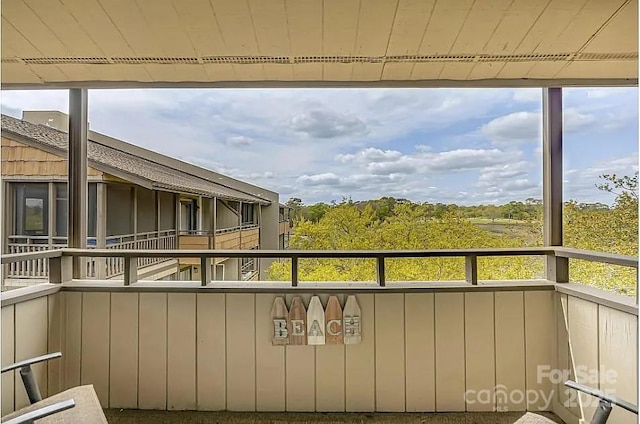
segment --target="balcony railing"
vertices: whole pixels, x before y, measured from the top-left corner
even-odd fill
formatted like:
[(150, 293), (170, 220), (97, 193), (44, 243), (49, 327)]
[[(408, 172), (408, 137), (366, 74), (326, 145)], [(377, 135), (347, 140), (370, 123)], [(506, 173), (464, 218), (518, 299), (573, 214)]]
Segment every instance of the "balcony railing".
[[(213, 258), (259, 258), (270, 259), (287, 258), (291, 260), (291, 287), (297, 287), (299, 280), (298, 264), (300, 259), (328, 259), (333, 258), (376, 259), (376, 281), (378, 286), (382, 287), (386, 286), (385, 260), (393, 258), (465, 258), (465, 282), (472, 285), (479, 285), (477, 257), (520, 256), (546, 256), (553, 259), (553, 275), (549, 276), (550, 281), (565, 283), (569, 281), (568, 276), (569, 269), (568, 262), (570, 258), (638, 268), (638, 258), (629, 256), (561, 247), (547, 247), (463, 249), (377, 251), (373, 250), (352, 250), (348, 251), (310, 250), (299, 251), (287, 250), (174, 250), (165, 249), (153, 250), (114, 248), (104, 249), (73, 249), (65, 248), (48, 251), (10, 254), (2, 256), (2, 264), (10, 265), (19, 262), (42, 260), (55, 261), (55, 271), (60, 275), (50, 276), (54, 280), (68, 281), (68, 273), (61, 270), (70, 265), (71, 258), (103, 258), (122, 262), (123, 281), (126, 286), (137, 281), (137, 268), (151, 260), (190, 258), (198, 258), (203, 268), (209, 269)], [(211, 274), (202, 272), (202, 285), (211, 284)], [(151, 241), (147, 239), (133, 242), (137, 246)]]
[[(34, 371), (50, 394), (77, 384), (93, 384), (103, 407), (116, 408), (260, 411), (271, 410), (314, 411), (460, 411), (552, 411), (569, 424), (590, 417), (594, 408), (564, 389), (556, 377), (557, 371), (599, 371), (602, 363), (606, 371), (591, 382), (592, 375), (574, 374), (595, 389), (611, 391), (634, 403), (637, 395), (637, 306), (635, 300), (577, 284), (553, 282), (567, 279), (561, 268), (574, 258), (637, 268), (638, 258), (558, 247), (537, 248), (418, 251), (145, 251), (98, 249), (63, 249), (2, 256), (2, 265), (39, 258), (51, 262), (51, 283), (2, 293), (2, 301), (6, 340), (7, 362), (27, 352), (32, 356), (45, 353), (50, 346), (60, 349), (66, 359)], [(358, 345), (316, 346), (272, 346), (270, 320), (274, 298), (283, 297), (290, 303), (292, 293), (303, 297), (305, 303), (316, 294), (326, 303), (329, 294), (336, 294), (343, 304), (348, 294), (355, 294), (362, 311), (362, 343)], [(136, 281), (138, 258), (161, 257), (169, 258), (196, 257), (206, 270), (213, 257), (220, 255), (237, 258), (288, 258), (293, 264), (290, 282), (213, 281), (204, 274), (200, 281)], [(466, 282), (386, 282), (385, 262), (390, 258), (457, 257), (466, 271)], [(558, 271), (544, 280), (480, 282), (474, 270), (478, 257), (546, 255)], [(299, 282), (297, 262), (312, 258), (368, 258), (377, 265), (377, 282)], [(124, 280), (88, 281), (71, 278), (72, 259), (86, 257), (119, 257), (125, 262)], [(3, 385), (3, 395), (16, 407), (22, 406), (24, 397), (18, 386)], [(634, 417), (615, 409), (610, 422), (633, 422)], [(616, 380), (608, 379), (610, 369), (617, 372)], [(486, 403), (477, 401), (487, 395)]]
[[(164, 230), (159, 231), (110, 236), (106, 237), (106, 249), (119, 250), (162, 250), (173, 249), (177, 247), (175, 230)], [(67, 247), (67, 237), (52, 237), (50, 245), (48, 236), (33, 236), (9, 235), (8, 254), (16, 254), (47, 251), (53, 249), (62, 249)], [(47, 261), (41, 258), (9, 264), (7, 271), (7, 278), (29, 278), (42, 279), (48, 276), (49, 270)], [(124, 273), (124, 263), (122, 258), (112, 257), (107, 257), (105, 275), (108, 278)], [(86, 276), (92, 278), (98, 276), (98, 265), (96, 259), (86, 262)], [(147, 258), (138, 260), (138, 266), (143, 267), (159, 263), (168, 260), (164, 258)], [(88, 248), (96, 249), (97, 237), (87, 237)]]

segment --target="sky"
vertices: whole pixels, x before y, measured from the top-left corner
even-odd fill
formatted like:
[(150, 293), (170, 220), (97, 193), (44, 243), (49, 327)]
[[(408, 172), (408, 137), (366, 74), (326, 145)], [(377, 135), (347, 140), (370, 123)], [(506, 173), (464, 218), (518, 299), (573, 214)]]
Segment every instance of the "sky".
[[(339, 201), (346, 197), (362, 200), (391, 196), (418, 202), (472, 204), (496, 204), (542, 197), (541, 118), (542, 89), (239, 89), (177, 90), (153, 89), (89, 91), (89, 122), (92, 130), (279, 192), (281, 202), (297, 196), (306, 204)], [(638, 170), (638, 88), (564, 88), (564, 197), (582, 202), (613, 203), (614, 196), (596, 189), (601, 174), (630, 175)], [(2, 113), (20, 118), (23, 110), (68, 110), (68, 91), (3, 91), (0, 101)]]

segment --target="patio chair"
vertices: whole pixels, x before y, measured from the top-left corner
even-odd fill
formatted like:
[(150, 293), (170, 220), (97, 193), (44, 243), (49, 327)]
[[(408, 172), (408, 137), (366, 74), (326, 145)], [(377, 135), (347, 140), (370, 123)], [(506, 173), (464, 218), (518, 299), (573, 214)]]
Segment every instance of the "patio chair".
[(1, 368), (0, 373), (10, 372), (19, 369), (25, 390), (29, 399), (30, 405), (1, 418), (3, 424), (29, 424), (38, 419), (38, 424), (87, 423), (108, 424), (92, 385), (78, 386), (49, 397), (43, 400), (31, 366), (38, 363), (62, 357), (61, 352), (55, 352), (18, 362)]
[(638, 415), (638, 406), (617, 397), (576, 382), (571, 380), (569, 380), (564, 383), (566, 386), (590, 395), (600, 399), (599, 404), (590, 422), (592, 424), (606, 424), (614, 404), (628, 411)]

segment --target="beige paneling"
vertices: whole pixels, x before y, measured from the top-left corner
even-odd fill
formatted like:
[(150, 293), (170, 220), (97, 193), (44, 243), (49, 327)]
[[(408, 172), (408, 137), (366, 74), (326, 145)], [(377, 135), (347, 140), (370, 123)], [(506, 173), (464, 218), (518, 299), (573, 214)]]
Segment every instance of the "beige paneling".
[(398, 0), (369, 0), (365, 1), (361, 1), (360, 4), (354, 55), (373, 56), (382, 56), (386, 54), (390, 36), (398, 4)]
[(150, 29), (138, 6), (133, 7), (129, 1), (125, 0), (113, 0), (108, 2), (100, 2), (100, 4), (128, 45), (136, 55), (143, 56), (163, 56), (163, 51), (159, 43), (154, 36), (149, 36), (151, 33)]
[(516, 49), (533, 24), (548, 4), (550, 0), (515, 0), (495, 28), (495, 30), (488, 40), (484, 50), (486, 53), (497, 54), (510, 54)]
[(357, 25), (360, 8), (360, 0), (325, 0), (323, 6), (323, 55), (351, 55), (355, 45), (358, 25)]
[[(556, 319), (556, 361), (555, 368), (568, 373), (570, 369), (570, 354), (569, 339), (566, 316), (567, 300), (567, 295), (556, 293), (555, 297)], [(563, 382), (557, 382), (554, 387), (556, 394), (556, 399), (559, 404), (568, 407), (570, 403), (571, 395), (571, 389), (565, 387)]]
[(231, 411), (254, 411), (256, 407), (255, 398), (255, 367), (255, 294), (226, 294), (226, 341), (228, 354), (226, 363), (227, 374), (226, 378), (227, 388), (227, 409)]
[(96, 42), (103, 53), (110, 56), (124, 56), (131, 55), (133, 52), (118, 29), (97, 0), (62, 0), (62, 2), (68, 9), (78, 23), (86, 32), (91, 34), (91, 38)]
[(196, 410), (196, 293), (169, 293), (168, 300), (167, 360), (168, 364), (167, 377), (167, 410)]
[(462, 395), (465, 390), (465, 368), (464, 339), (465, 335), (464, 322), (464, 293), (436, 293), (435, 298), (435, 356), (436, 368), (435, 372), (436, 382), (436, 411), (465, 411), (465, 401)]
[(426, 293), (422, 294), (405, 294), (405, 321), (406, 389), (406, 412), (424, 412), (435, 411), (435, 352), (434, 333), (435, 329), (434, 320), (434, 294)]
[(46, 56), (53, 56), (64, 57), (70, 54), (69, 50), (65, 47), (59, 39), (38, 17), (23, 1), (10, 1), (2, 3), (2, 17), (7, 19), (17, 31), (21, 33), (23, 37), (30, 41), (32, 45), (37, 46), (38, 50)]
[(347, 81), (351, 80), (354, 65), (350, 63), (324, 63), (323, 66), (323, 79), (326, 81)]
[[(42, 355), (47, 353), (47, 339), (48, 301), (47, 297), (39, 298), (16, 304), (15, 309), (15, 362)], [(33, 372), (43, 397), (47, 396), (47, 363), (40, 363), (32, 366)], [(19, 373), (15, 372), (15, 409), (17, 410), (29, 404)]]
[(226, 339), (225, 294), (198, 293), (197, 299), (197, 410), (226, 410)]
[(468, 54), (471, 52), (483, 52), (487, 42), (495, 30), (497, 25), (501, 22), (513, 0), (492, 0), (491, 2), (483, 1), (479, 1), (473, 2), (471, 9), (465, 19), (464, 25), (461, 28), (450, 51), (450, 54)]
[(138, 408), (138, 378), (133, 379), (132, 376), (137, 376), (139, 359), (138, 355), (139, 297), (139, 293), (111, 293), (110, 355), (110, 389), (109, 408)]
[(166, 409), (167, 405), (166, 399), (167, 381), (167, 293), (140, 293), (139, 306), (139, 386), (138, 395), (139, 409)]
[(525, 393), (525, 354), (524, 293), (517, 291), (509, 292), (495, 292), (495, 335), (496, 353), (496, 385), (497, 389), (496, 406), (499, 410), (522, 411), (526, 410), (526, 400), (508, 395), (515, 392)]
[(495, 345), (494, 322), (494, 294), (490, 292), (465, 293), (465, 306), (464, 317), (465, 321), (466, 389), (467, 411), (494, 411), (495, 403), (492, 395), (495, 387)]
[[(316, 387), (315, 391), (316, 403), (316, 410), (323, 412), (336, 412), (345, 411), (345, 344), (334, 345), (328, 344), (316, 347), (315, 357), (316, 361), (315, 366), (315, 379)], [(329, 295), (320, 295), (323, 306), (326, 308)], [(344, 297), (341, 295), (337, 295), (341, 305), (344, 305)]]
[[(638, 393), (638, 316), (619, 311), (600, 305), (599, 310), (599, 362), (604, 372), (600, 374), (600, 389), (607, 392), (615, 392), (616, 396), (637, 405)], [(637, 423), (637, 415), (633, 414), (618, 407), (614, 407), (608, 422), (626, 424)]]
[(538, 49), (542, 46), (553, 46), (555, 52), (564, 52), (561, 49), (557, 50), (553, 43), (558, 41), (558, 39), (567, 25), (577, 14), (587, 0), (574, 0), (572, 7), (567, 7), (567, 0), (551, 0), (548, 5), (533, 24), (516, 49), (515, 53), (543, 52)]
[(81, 344), (82, 330), (82, 293), (78, 292), (62, 292), (63, 299), (64, 313), (63, 317), (65, 324), (63, 350), (63, 388), (66, 389), (80, 385), (81, 360), (82, 348)]
[[(15, 344), (14, 334), (15, 326), (14, 317), (15, 307), (14, 305), (2, 307), (1, 312), (1, 327), (2, 331), (1, 338), (1, 365), (5, 366), (15, 362), (14, 356)], [(5, 415), (14, 411), (14, 404), (15, 372), (2, 373), (1, 382), (2, 396), (1, 411), (0, 415)]]
[(61, 2), (43, 2), (35, 0), (25, 0), (29, 7), (38, 17), (57, 37), (73, 56), (89, 56), (96, 55), (96, 51), (100, 51), (91, 38), (82, 28)]
[(405, 354), (404, 349), (405, 345), (404, 334), (404, 294), (375, 294), (375, 347), (376, 353), (375, 357), (376, 367), (376, 410), (384, 412), (401, 412), (405, 410)]
[[(312, 346), (302, 345), (296, 346), (288, 345), (285, 352), (286, 362), (286, 407), (287, 411), (315, 411), (315, 355), (316, 347)], [(308, 307), (311, 295), (301, 294), (306, 309)], [(293, 295), (287, 295), (287, 305), (290, 307)]]
[(285, 5), (285, 0), (279, 0), (267, 2), (259, 0), (248, 0), (249, 7), (254, 30), (257, 38), (258, 50), (261, 55), (287, 56), (290, 54), (289, 41), (289, 37), (287, 21), (287, 13)]
[(255, 31), (252, 23), (251, 16), (247, 1), (224, 1), (212, 3), (217, 22), (219, 26), (225, 45), (225, 51), (216, 53), (220, 55), (247, 55), (256, 54), (258, 50)]
[(184, 23), (176, 17), (176, 10), (181, 6), (174, 6), (173, 2), (169, 0), (137, 0), (138, 7), (144, 16), (149, 29), (148, 36), (156, 40), (157, 44), (159, 44), (164, 54), (172, 56), (193, 56), (195, 52)]
[(315, 55), (319, 56), (323, 54), (323, 2), (314, 0), (286, 0), (286, 11), (288, 20), (290, 44), (291, 54), (296, 56)]
[[(593, 38), (584, 49), (585, 52), (609, 52), (614, 53), (619, 52), (623, 53), (628, 52), (638, 52), (638, 38), (627, 35), (638, 33), (638, 1), (634, 0), (627, 2), (621, 12), (611, 19)], [(597, 4), (606, 2), (592, 2)]]
[(16, 30), (12, 24), (3, 16), (2, 21), (0, 26), (2, 43), (3, 57), (18, 56), (18, 57), (23, 55), (32, 57), (36, 57), (41, 55), (39, 51), (34, 47), (32, 43)]
[(224, 49), (224, 43), (210, 2), (205, 0), (196, 0), (190, 2), (188, 7), (177, 7), (176, 11), (185, 25), (185, 29), (188, 34), (197, 54), (201, 56), (207, 56), (220, 54)]
[[(52, 295), (48, 296), (48, 352), (63, 352), (64, 323), (63, 319), (64, 315), (63, 302), (63, 293), (57, 293)], [(49, 396), (56, 394), (62, 391), (63, 372), (62, 359), (55, 359), (48, 361), (48, 392)]]
[[(568, 325), (572, 359), (574, 369), (572, 375), (578, 382), (585, 384), (598, 390), (598, 384), (590, 382), (588, 378), (588, 374), (583, 373), (582, 378), (574, 373), (580, 367), (589, 373), (598, 370), (598, 305), (589, 301), (570, 296), (568, 298)], [(582, 414), (584, 418), (589, 419), (595, 410), (590, 395), (580, 394)]]
[(256, 358), (256, 410), (261, 411), (285, 411), (285, 346), (272, 346), (273, 323), (270, 319), (272, 307), (276, 294), (256, 294), (255, 334)]
[(316, 362), (315, 366), (316, 398), (316, 410), (320, 412), (339, 412), (345, 410), (345, 345), (340, 344), (338, 345), (329, 345), (317, 346), (315, 349), (315, 356)]
[(374, 294), (361, 294), (356, 297), (361, 310), (362, 340), (360, 344), (346, 345), (346, 368), (345, 407), (347, 412), (368, 411), (375, 410), (375, 389), (376, 385), (375, 374), (375, 343)]
[(403, 55), (416, 54), (421, 42), (432, 11), (436, 1), (434, 0), (399, 0), (388, 45), (387, 52), (388, 55)]
[(550, 291), (532, 291), (525, 293), (525, 346), (526, 368), (526, 385), (527, 393), (536, 392), (538, 396), (529, 396), (527, 406), (528, 410), (551, 410), (550, 398), (553, 394), (553, 384), (549, 378), (544, 378), (539, 371), (540, 367), (547, 367), (551, 369), (555, 363), (553, 359), (553, 343), (555, 323), (554, 304), (554, 293)]
[(92, 384), (103, 407), (109, 407), (109, 383), (110, 321), (110, 293), (88, 292), (83, 294), (82, 302), (81, 369), (81, 384)]
[(465, 21), (469, 9), (473, 2), (472, 0), (455, 0), (457, 1), (436, 2), (422, 40), (418, 53), (430, 55), (439, 54), (448, 54), (456, 39), (462, 26)]

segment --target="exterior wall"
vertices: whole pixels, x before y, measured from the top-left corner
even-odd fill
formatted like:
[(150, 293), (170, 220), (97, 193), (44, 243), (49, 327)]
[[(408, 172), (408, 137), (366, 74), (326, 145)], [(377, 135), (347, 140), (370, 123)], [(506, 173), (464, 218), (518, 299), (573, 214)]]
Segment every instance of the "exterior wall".
[[(1, 171), (3, 177), (28, 177), (32, 178), (37, 176), (46, 177), (62, 177), (68, 175), (68, 165), (67, 161), (64, 157), (55, 155), (47, 152), (4, 137), (1, 137)], [(102, 173), (88, 166), (88, 176), (93, 177), (101, 177)]]
[[(66, 346), (80, 347), (80, 359), (66, 362), (65, 375), (79, 376), (82, 370), (82, 383), (93, 383), (103, 406), (114, 408), (227, 410), (246, 411), (442, 411), (491, 410), (497, 405), (465, 402), (465, 390), (491, 390), (499, 383), (511, 389), (539, 389), (532, 375), (538, 365), (550, 363), (553, 337), (553, 292), (515, 292), (397, 294), (387, 293), (357, 295), (362, 312), (363, 341), (357, 345), (272, 347), (270, 313), (275, 294), (173, 293), (64, 293), (77, 300), (66, 303), (65, 315), (77, 317), (67, 330)], [(512, 410), (536, 409), (537, 405), (521, 403), (507, 406)], [(82, 332), (72, 331), (78, 322), (82, 322)], [(486, 343), (495, 337), (496, 343)], [(310, 294), (302, 297), (308, 302)]]
[[(235, 227), (239, 225), (239, 217), (226, 207), (221, 200), (216, 200), (218, 201), (217, 208), (217, 212), (216, 221), (217, 229), (221, 229)], [(237, 202), (226, 202), (232, 208), (237, 208)]]
[(107, 235), (116, 235), (129, 234), (133, 233), (132, 218), (131, 219), (133, 207), (131, 196), (131, 187), (126, 185), (117, 185), (109, 184), (107, 187)]
[(141, 187), (136, 187), (137, 195), (137, 232), (139, 233), (156, 231), (157, 210), (156, 209), (156, 200), (154, 191)]
[(241, 249), (250, 249), (259, 246), (259, 229), (257, 228), (246, 230), (241, 230)]
[[(557, 321), (557, 369), (568, 370), (572, 379), (591, 387), (611, 393), (634, 404), (638, 404), (638, 316), (581, 298), (563, 293), (556, 293), (555, 306)], [(578, 407), (575, 391), (558, 384), (556, 388), (554, 410), (566, 423), (590, 422), (598, 401), (590, 396), (581, 394)], [(618, 407), (614, 407), (609, 421), (615, 423), (637, 423), (637, 416)]]
[(174, 195), (173, 193), (159, 191), (160, 205), (160, 230), (164, 230), (175, 229), (176, 225), (176, 218), (175, 214), (176, 210)]
[[(260, 231), (260, 249), (269, 250), (279, 250), (279, 195), (275, 194), (275, 199), (269, 199), (273, 202), (267, 206), (261, 206), (262, 210), (261, 213), (262, 219)], [(268, 268), (274, 260), (272, 259), (264, 259), (260, 261), (260, 280), (268, 280)]]
[[(52, 352), (61, 351), (65, 354), (69, 352), (69, 356), (39, 364), (34, 365), (33, 369), (43, 398), (62, 391), (63, 378), (62, 369), (62, 360), (73, 360), (70, 350), (66, 350), (62, 345), (63, 335), (62, 292), (42, 297), (11, 305), (2, 307), (2, 349), (1, 360), (3, 366), (22, 360)], [(29, 404), (19, 372), (10, 372), (2, 375), (2, 398), (1, 415), (5, 415)]]

